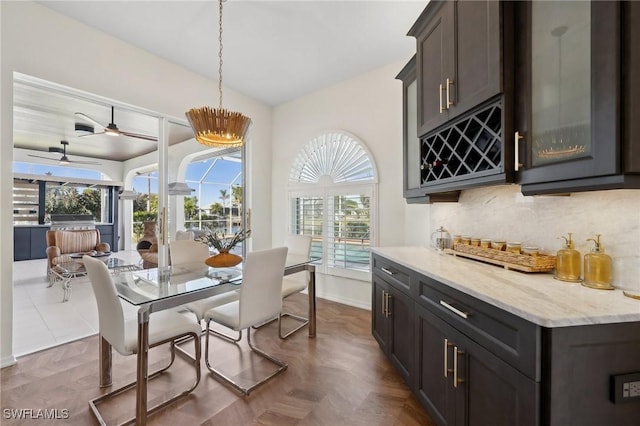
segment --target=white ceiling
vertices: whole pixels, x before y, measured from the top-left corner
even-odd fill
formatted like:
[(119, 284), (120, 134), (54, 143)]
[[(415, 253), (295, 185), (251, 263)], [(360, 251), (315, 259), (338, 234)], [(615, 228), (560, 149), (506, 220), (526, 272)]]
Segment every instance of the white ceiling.
[[(271, 105), (279, 104), (396, 61), (408, 60), (415, 51), (415, 39), (405, 35), (428, 2), (424, 0), (352, 1), (303, 0), (291, 1), (267, 1), (225, 0), (223, 8), (223, 85)], [(218, 1), (51, 1), (39, 2), (45, 6), (209, 78), (218, 80)]]
[[(423, 0), (355, 1), (300, 0), (292, 1), (269, 1), (225, 0), (223, 18), (223, 85), (271, 105), (277, 105), (394, 62), (408, 60), (415, 51), (415, 39), (405, 35), (428, 2)], [(46, 0), (38, 3), (209, 78), (218, 80), (218, 1), (56, 1)], [(14, 147), (41, 151), (40, 155), (57, 159), (61, 154), (47, 152), (50, 147), (60, 148), (59, 140), (69, 140), (67, 155), (121, 161), (156, 150), (156, 143), (127, 137), (112, 138), (102, 135), (78, 137), (74, 129), (75, 123), (92, 124), (73, 113), (83, 112), (106, 126), (111, 120), (110, 106), (115, 102), (84, 94), (54, 89), (28, 79), (14, 85)], [(140, 111), (133, 111), (129, 106), (116, 104), (114, 119), (120, 130), (157, 136), (157, 121)], [(172, 124), (169, 136), (170, 145), (193, 137), (191, 129)]]

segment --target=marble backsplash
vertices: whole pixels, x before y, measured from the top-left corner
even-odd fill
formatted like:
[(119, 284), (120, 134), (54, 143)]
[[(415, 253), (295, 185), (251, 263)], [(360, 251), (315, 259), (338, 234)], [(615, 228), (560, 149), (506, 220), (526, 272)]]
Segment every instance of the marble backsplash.
[(504, 185), (463, 191), (458, 203), (443, 203), (429, 205), (429, 227), (432, 231), (443, 225), (452, 235), (459, 234), (485, 238), (500, 238), (511, 241), (520, 241), (523, 245), (538, 246), (543, 253), (555, 254), (562, 246), (563, 239), (557, 238), (572, 231), (576, 248), (583, 255), (589, 251), (593, 245), (587, 238), (595, 238), (595, 234), (601, 234), (601, 243), (613, 260), (614, 285), (619, 288), (640, 291), (640, 190), (615, 190), (577, 193), (561, 196), (522, 196), (519, 185)]

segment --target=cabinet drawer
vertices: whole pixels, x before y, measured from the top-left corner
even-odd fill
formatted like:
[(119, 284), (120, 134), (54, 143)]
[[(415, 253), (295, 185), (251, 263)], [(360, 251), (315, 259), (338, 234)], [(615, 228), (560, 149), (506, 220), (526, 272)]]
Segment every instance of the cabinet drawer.
[(384, 258), (374, 255), (373, 258), (373, 273), (381, 277), (392, 285), (410, 295), (411, 281), (411, 274), (408, 269)]
[(539, 362), (540, 356), (540, 328), (536, 325), (496, 307), (445, 285), (433, 279), (420, 275), (418, 285), (419, 303), (429, 309), (452, 326), (508, 363), (530, 378), (540, 381), (540, 374)]

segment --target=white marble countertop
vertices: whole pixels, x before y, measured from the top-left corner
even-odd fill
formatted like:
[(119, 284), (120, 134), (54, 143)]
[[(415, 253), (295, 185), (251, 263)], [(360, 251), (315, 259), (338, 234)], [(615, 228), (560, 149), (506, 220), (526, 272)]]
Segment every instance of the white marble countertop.
[(556, 327), (640, 321), (640, 300), (632, 299), (624, 296), (622, 290), (598, 290), (585, 287), (578, 283), (571, 283), (555, 280), (552, 274), (542, 273), (523, 273), (476, 261), (438, 252), (422, 247), (377, 247), (370, 250), (399, 264), (435, 279), (440, 282), (541, 326), (548, 327)]

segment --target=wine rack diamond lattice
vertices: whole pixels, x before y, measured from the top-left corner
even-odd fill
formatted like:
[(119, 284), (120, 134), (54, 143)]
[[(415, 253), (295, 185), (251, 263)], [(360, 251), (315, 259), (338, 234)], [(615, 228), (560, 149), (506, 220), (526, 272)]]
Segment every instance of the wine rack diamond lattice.
[(422, 185), (441, 181), (481, 172), (502, 171), (502, 103), (498, 101), (480, 109), (476, 112), (438, 130), (422, 139), (421, 148), (421, 173)]

